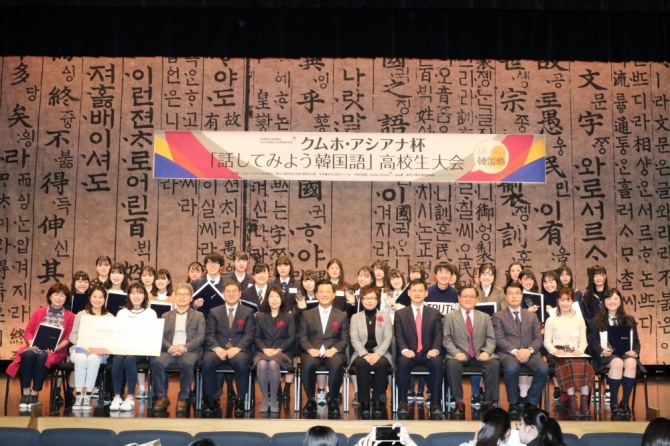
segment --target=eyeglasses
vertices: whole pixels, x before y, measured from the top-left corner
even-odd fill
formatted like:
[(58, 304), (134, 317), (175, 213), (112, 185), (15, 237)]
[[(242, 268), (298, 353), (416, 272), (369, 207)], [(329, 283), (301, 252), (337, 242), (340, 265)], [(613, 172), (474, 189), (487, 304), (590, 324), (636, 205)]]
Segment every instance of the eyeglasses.
[(185, 292), (183, 293), (176, 293), (174, 294), (178, 297), (190, 297), (191, 295), (191, 293)]

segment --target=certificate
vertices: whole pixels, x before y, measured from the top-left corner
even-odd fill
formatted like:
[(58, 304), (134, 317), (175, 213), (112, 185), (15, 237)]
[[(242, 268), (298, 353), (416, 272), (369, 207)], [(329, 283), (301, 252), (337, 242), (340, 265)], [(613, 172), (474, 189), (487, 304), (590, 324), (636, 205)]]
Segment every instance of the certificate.
[(495, 302), (483, 302), (475, 304), (475, 309), (481, 311), (485, 313), (491, 317), (497, 310), (497, 303)]
[(156, 313), (158, 318), (161, 318), (164, 313), (168, 312), (174, 308), (170, 302), (152, 301), (150, 301), (150, 306)]
[(620, 326), (607, 326), (607, 341), (612, 349), (614, 354), (618, 356), (624, 356), (626, 352), (633, 350), (633, 330), (628, 326), (618, 325)]
[(85, 309), (85, 308), (88, 303), (89, 298), (88, 294), (73, 293), (71, 303), (70, 310), (74, 315), (81, 311)]
[(108, 312), (116, 316), (119, 310), (125, 305), (127, 297), (126, 293), (108, 290), (107, 299), (105, 305)]
[(216, 307), (224, 304), (224, 300), (220, 291), (213, 285), (210, 282), (206, 281), (199, 289), (194, 292), (193, 297), (193, 301), (202, 298), (203, 300), (203, 305), (196, 310), (201, 311), (206, 319), (210, 310)]
[(93, 353), (100, 354), (134, 355), (139, 356), (160, 356), (165, 319), (137, 319), (105, 317), (91, 318), (82, 318), (76, 346), (85, 348)]
[(542, 294), (533, 292), (523, 291), (523, 298), (521, 303), (521, 307), (527, 309), (531, 307), (535, 306), (539, 307), (535, 313), (537, 316), (541, 324), (544, 324), (546, 315), (544, 301), (544, 297)]
[(34, 337), (31, 342), (31, 347), (36, 347), (42, 350), (55, 350), (60, 341), (64, 329), (49, 324), (41, 323), (38, 327)]

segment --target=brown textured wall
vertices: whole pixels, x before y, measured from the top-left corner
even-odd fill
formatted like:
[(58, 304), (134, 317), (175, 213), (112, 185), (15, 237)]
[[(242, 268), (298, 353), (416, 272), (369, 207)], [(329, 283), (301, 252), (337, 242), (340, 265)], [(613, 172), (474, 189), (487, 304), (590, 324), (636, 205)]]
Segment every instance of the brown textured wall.
[[(475, 266), (484, 261), (495, 261), (502, 285), (505, 267), (514, 259), (530, 266), (537, 273), (564, 263), (575, 271), (578, 288), (585, 289), (587, 267), (597, 262), (607, 266), (609, 283), (623, 290), (629, 310), (638, 317), (645, 363), (664, 363), (670, 359), (670, 286), (670, 199), (668, 158), (670, 69), (669, 64), (458, 60), (360, 59), (258, 59), (80, 58), (6, 57), (1, 59), (0, 161), (0, 356), (11, 358), (31, 310), (43, 304), (46, 287), (55, 279), (69, 283), (73, 271), (81, 269), (94, 274), (94, 259), (102, 253), (127, 264), (135, 275), (143, 264), (171, 270), (175, 283), (185, 278), (187, 264), (216, 249), (228, 257), (244, 243), (255, 259), (272, 263), (278, 254), (292, 254), (296, 267), (323, 269), (329, 257), (342, 258), (349, 282), (359, 267), (381, 257), (403, 270), (416, 261), (431, 267), (439, 259), (458, 264), (466, 282)], [(547, 183), (543, 185), (177, 181), (158, 181), (151, 178), (153, 129), (242, 131), (251, 130), (495, 133), (545, 133), (547, 137)]]

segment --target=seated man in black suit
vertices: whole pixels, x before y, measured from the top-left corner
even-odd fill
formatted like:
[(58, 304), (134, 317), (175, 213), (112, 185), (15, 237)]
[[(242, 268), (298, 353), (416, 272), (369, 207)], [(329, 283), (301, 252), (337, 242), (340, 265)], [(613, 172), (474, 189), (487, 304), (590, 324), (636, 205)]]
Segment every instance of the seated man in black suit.
[(333, 307), (335, 292), (334, 285), (329, 281), (323, 280), (318, 282), (316, 290), (316, 295), (319, 305), (302, 313), (298, 337), (299, 346), (303, 352), (301, 356), (301, 373), (307, 398), (303, 412), (306, 416), (316, 414), (317, 404), (314, 398), (315, 392), (316, 370), (318, 366), (326, 366), (328, 371), (328, 384), (330, 391), (330, 398), (327, 403), (329, 415), (339, 415), (339, 408), (337, 400), (342, 383), (346, 358), (345, 351), (349, 343), (349, 321), (346, 313)]
[(217, 391), (216, 368), (228, 363), (234, 370), (238, 394), (236, 405), (236, 412), (245, 411), (244, 402), (248, 390), (249, 369), (252, 357), (252, 349), (255, 331), (255, 320), (253, 311), (239, 303), (241, 295), (241, 286), (236, 280), (230, 279), (224, 283), (224, 296), (225, 304), (212, 309), (206, 321), (206, 351), (204, 355), (202, 368), (203, 388), (205, 399), (205, 410), (210, 412), (218, 409), (220, 404), (219, 400), (216, 396)]
[(426, 283), (421, 279), (413, 279), (409, 285), (409, 294), (411, 305), (395, 312), (394, 327), (394, 332), (396, 343), (397, 380), (399, 392), (400, 403), (398, 407), (398, 415), (408, 415), (407, 393), (410, 387), (412, 369), (416, 366), (424, 366), (428, 368), (430, 376), (426, 379), (430, 395), (430, 415), (441, 415), (441, 400), (443, 377), (443, 321), (441, 313), (436, 309), (423, 305), (427, 295)]

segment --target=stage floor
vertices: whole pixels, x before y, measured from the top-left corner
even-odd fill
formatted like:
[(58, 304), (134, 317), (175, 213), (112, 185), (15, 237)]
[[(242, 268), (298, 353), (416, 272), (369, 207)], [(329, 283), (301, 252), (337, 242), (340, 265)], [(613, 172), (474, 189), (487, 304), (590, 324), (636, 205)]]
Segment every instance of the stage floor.
[[(225, 388), (220, 412), (213, 415), (208, 415), (190, 408), (189, 412), (177, 414), (175, 410), (177, 400), (178, 376), (170, 376), (169, 397), (172, 403), (167, 411), (157, 412), (148, 409), (146, 401), (138, 400), (132, 412), (110, 412), (107, 405), (104, 409), (96, 409), (86, 412), (61, 407), (50, 412), (48, 405), (48, 378), (44, 388), (40, 395), (42, 406), (41, 416), (47, 418), (58, 418), (62, 424), (64, 418), (72, 418), (71, 422), (77, 425), (81, 422), (89, 426), (92, 418), (100, 418), (99, 422), (104, 423), (103, 419), (134, 419), (144, 425), (148, 423), (169, 426), (174, 429), (173, 422), (180, 424), (187, 419), (198, 419), (204, 422), (206, 418), (214, 420), (223, 418), (240, 420), (245, 425), (254, 425), (255, 420), (305, 420), (301, 412), (294, 412), (293, 399), (280, 405), (280, 412), (276, 414), (259, 414), (258, 403), (249, 413), (237, 414), (225, 398), (226, 392)], [(461, 421), (453, 424), (459, 427), (450, 431), (469, 430), (461, 422), (479, 420), (481, 415), (478, 411), (470, 411), (469, 402), (471, 392), (469, 379), (463, 379), (467, 410), (464, 417), (455, 417), (447, 413), (437, 418), (429, 416), (427, 408), (422, 402), (410, 405), (410, 415), (401, 419), (402, 423), (428, 420), (427, 425), (431, 425), (430, 421), (441, 420)], [(659, 416), (670, 417), (670, 377), (650, 377), (648, 383), (649, 406), (660, 411)], [(6, 411), (4, 415), (10, 417), (21, 417), (27, 422), (30, 418), (30, 414), (19, 413), (20, 385), (18, 379), (11, 379)], [(589, 420), (583, 419), (579, 421), (571, 420), (550, 400), (550, 413), (562, 423), (567, 421), (571, 425), (604, 423), (588, 423), (588, 421), (608, 421), (607, 425), (612, 425), (609, 409), (595, 413)], [(320, 406), (315, 418), (306, 420), (312, 426), (317, 420), (360, 420), (359, 408), (350, 404), (350, 411), (335, 418), (329, 417), (325, 406)], [(636, 399), (633, 409), (633, 421), (646, 421), (644, 402), (644, 386), (638, 382)], [(380, 419), (364, 421), (362, 426), (379, 424), (380, 420), (398, 420), (396, 414), (390, 413), (390, 402), (389, 409)], [(501, 407), (507, 409), (505, 389), (501, 380)], [(0, 404), (5, 405), (5, 393), (0, 391)], [(240, 423), (234, 423), (235, 430), (243, 430)], [(162, 418), (172, 419), (169, 423), (162, 422)], [(473, 423), (472, 431), (476, 430), (477, 423)], [(21, 424), (21, 418), (17, 418), (17, 423)], [(42, 423), (50, 423), (46, 418)], [(303, 404), (305, 400), (304, 392), (302, 398)], [(635, 423), (628, 422), (632, 428)], [(2, 379), (7, 379), (3, 372)], [(257, 386), (256, 395), (260, 394)], [(282, 425), (283, 431), (288, 430)], [(281, 426), (282, 422), (275, 425)], [(0, 418), (0, 424), (4, 424)]]

